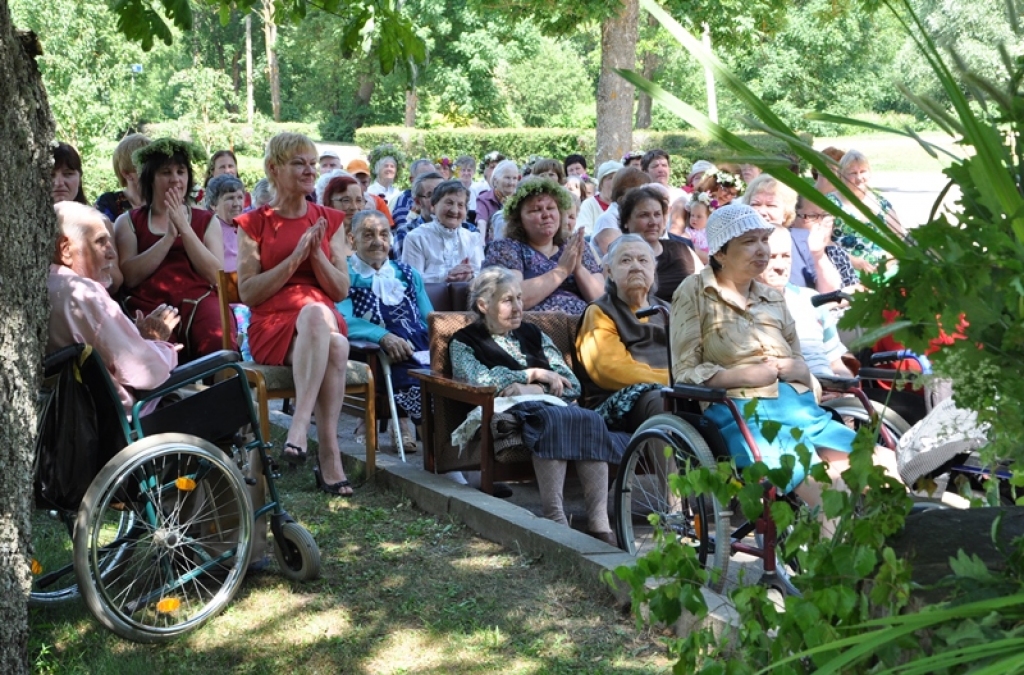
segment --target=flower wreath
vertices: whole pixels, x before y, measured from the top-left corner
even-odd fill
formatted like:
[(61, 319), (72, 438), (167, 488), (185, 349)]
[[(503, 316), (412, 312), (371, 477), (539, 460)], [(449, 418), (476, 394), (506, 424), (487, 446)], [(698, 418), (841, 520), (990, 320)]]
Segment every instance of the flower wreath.
[(159, 155), (170, 157), (177, 153), (184, 154), (192, 164), (205, 161), (208, 157), (206, 152), (202, 147), (188, 141), (166, 137), (155, 140), (133, 152), (132, 161), (139, 173), (145, 164)]
[(545, 194), (552, 196), (556, 201), (560, 212), (565, 212), (574, 206), (569, 192), (552, 179), (544, 177), (528, 177), (519, 184), (514, 194), (506, 199), (503, 209), (504, 217), (508, 222), (510, 215), (514, 212), (528, 199), (536, 195)]
[(686, 207), (687, 211), (691, 211), (693, 206), (698, 203), (704, 204), (712, 213), (719, 205), (717, 200), (712, 198), (709, 192), (703, 191), (705, 192), (697, 192), (693, 193), (689, 202)]
[(715, 170), (707, 172), (704, 177), (713, 176), (720, 187), (733, 187), (737, 189), (739, 193), (745, 192), (746, 188), (745, 184), (739, 176), (717, 168)]
[(408, 164), (406, 154), (398, 147), (390, 143), (386, 143), (375, 147), (369, 154), (368, 159), (368, 164), (376, 179), (376, 168), (379, 161), (387, 157), (392, 157), (396, 163), (396, 176), (401, 174), (404, 166)]

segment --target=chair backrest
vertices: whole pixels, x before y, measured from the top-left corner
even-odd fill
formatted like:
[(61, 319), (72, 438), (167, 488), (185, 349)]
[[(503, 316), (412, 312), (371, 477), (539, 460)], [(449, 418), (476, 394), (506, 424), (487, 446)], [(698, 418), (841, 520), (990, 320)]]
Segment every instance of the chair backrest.
[(222, 349), (231, 351), (235, 351), (235, 346), (231, 338), (235, 331), (231, 304), (241, 302), (239, 297), (237, 272), (227, 272), (223, 270), (218, 270), (218, 291), (220, 308), (222, 335)]
[(425, 290), (431, 302), (434, 311), (441, 312), (457, 312), (468, 311), (469, 286), (469, 282), (434, 282), (424, 284)]
[(427, 295), (431, 302), (432, 307), (435, 312), (445, 312), (452, 311), (448, 287), (448, 284), (443, 282), (434, 282), (430, 283), (424, 283), (424, 288)]
[[(467, 326), (477, 319), (477, 313), (468, 311), (440, 312), (434, 311), (428, 318), (428, 325), (430, 340), (431, 370), (451, 376), (451, 368), (448, 347), (452, 336), (461, 329)], [(523, 321), (534, 324), (550, 337), (562, 354), (565, 361), (571, 367), (575, 358), (575, 339), (578, 322), (578, 317), (559, 312), (524, 312)]]
[(470, 311), (473, 309), (469, 305), (469, 294), (470, 282), (453, 282), (448, 284), (449, 300), (452, 311)]

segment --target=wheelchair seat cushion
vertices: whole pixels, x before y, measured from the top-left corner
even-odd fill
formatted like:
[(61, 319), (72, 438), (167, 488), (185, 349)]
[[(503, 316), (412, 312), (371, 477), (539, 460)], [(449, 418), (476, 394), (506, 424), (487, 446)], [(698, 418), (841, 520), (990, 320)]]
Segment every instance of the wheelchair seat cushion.
[[(806, 472), (799, 459), (796, 446), (802, 442), (810, 452), (811, 466), (821, 462), (815, 448), (826, 448), (850, 453), (856, 433), (833, 418), (829, 412), (816, 404), (813, 392), (807, 391), (800, 395), (789, 383), (779, 383), (779, 398), (758, 398), (753, 416), (744, 415), (748, 399), (734, 399), (745, 420), (765, 464), (771, 469), (781, 468), (783, 456), (790, 455), (796, 459), (790, 484), (778, 488), (788, 493), (805, 478)], [(717, 424), (738, 467), (742, 468), (754, 463), (754, 457), (728, 407), (721, 402), (707, 408), (705, 415)], [(777, 423), (777, 434), (770, 433)]]

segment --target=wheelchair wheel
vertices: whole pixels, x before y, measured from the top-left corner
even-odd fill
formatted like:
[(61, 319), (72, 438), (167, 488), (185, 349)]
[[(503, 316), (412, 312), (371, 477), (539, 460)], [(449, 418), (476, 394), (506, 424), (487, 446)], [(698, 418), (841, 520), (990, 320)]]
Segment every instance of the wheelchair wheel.
[(72, 535), (74, 520), (73, 515), (61, 511), (42, 508), (35, 508), (31, 518), (32, 533), (32, 553), (31, 566), (32, 586), (29, 599), (31, 605), (41, 606), (77, 598), (79, 594), (73, 567)]
[[(668, 475), (684, 471), (688, 460), (704, 467), (715, 467), (716, 461), (705, 440), (691, 424), (671, 414), (662, 414), (647, 420), (633, 435), (621, 462), (615, 485), (615, 526), (620, 546), (631, 555), (643, 555), (654, 547), (656, 531), (671, 532), (681, 543), (696, 547), (700, 563), (711, 572), (708, 586), (717, 591), (724, 586), (731, 551), (730, 532), (730, 515), (712, 494), (685, 498), (672, 494), (668, 488)], [(671, 455), (666, 457), (665, 448), (671, 448)], [(651, 516), (657, 516), (656, 524), (651, 522)]]
[(286, 522), (282, 525), (280, 541), (275, 535), (274, 546), (275, 556), (284, 576), (294, 581), (307, 581), (317, 579), (320, 574), (320, 551), (311, 533), (302, 526), (294, 522)]
[[(232, 599), (243, 580), (252, 550), (253, 508), (248, 489), (233, 459), (208, 442), (194, 436), (170, 433), (142, 439), (120, 452), (100, 472), (89, 488), (78, 512), (74, 534), (74, 560), (79, 589), (90, 611), (107, 627), (124, 638), (141, 642), (165, 641), (196, 628), (220, 612)], [(127, 509), (134, 515), (129, 531), (110, 541), (108, 522)], [(113, 566), (110, 555), (113, 550), (121, 552)]]
[[(74, 569), (73, 542), (74, 514), (57, 510), (38, 508), (33, 511), (32, 522), (32, 542), (33, 552), (31, 565), (32, 585), (29, 601), (32, 606), (43, 606), (78, 598), (79, 592)], [(104, 575), (116, 568), (128, 551), (124, 546), (108, 547), (129, 532), (134, 522), (134, 514), (130, 511), (115, 511), (108, 514), (108, 518), (101, 528), (105, 557), (100, 563)]]

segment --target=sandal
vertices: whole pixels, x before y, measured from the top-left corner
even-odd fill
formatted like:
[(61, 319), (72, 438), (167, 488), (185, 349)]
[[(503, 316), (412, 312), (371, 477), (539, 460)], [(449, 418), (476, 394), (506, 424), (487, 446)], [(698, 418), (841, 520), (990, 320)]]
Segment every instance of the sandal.
[[(354, 494), (351, 488), (351, 484), (349, 480), (345, 479), (333, 484), (327, 484), (322, 477), (318, 466), (314, 466), (313, 471), (316, 481), (318, 490), (330, 495), (346, 498), (350, 498)], [(343, 492), (343, 490), (349, 488), (349, 492)]]
[[(289, 442), (285, 442), (281, 455), (282, 460), (294, 466), (296, 465), (306, 463), (308, 455), (307, 450)], [(289, 454), (289, 449), (296, 451)]]

